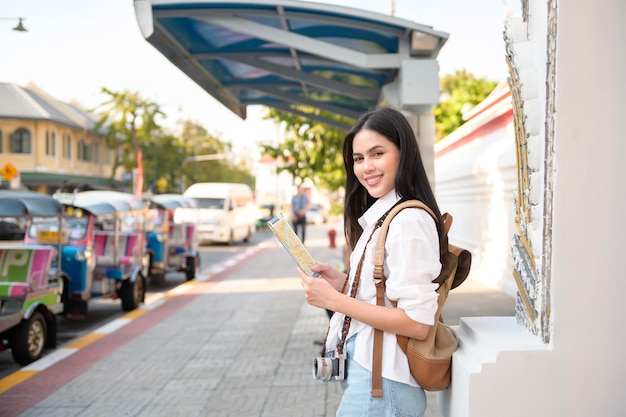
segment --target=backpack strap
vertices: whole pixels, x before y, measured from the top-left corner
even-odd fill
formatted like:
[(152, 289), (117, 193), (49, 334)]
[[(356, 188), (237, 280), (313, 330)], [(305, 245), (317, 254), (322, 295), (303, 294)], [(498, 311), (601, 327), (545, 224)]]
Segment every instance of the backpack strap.
[[(375, 283), (379, 280), (384, 279), (383, 272), (383, 267), (385, 255), (385, 246), (384, 248), (390, 222), (397, 213), (405, 208), (411, 207), (420, 208), (428, 212), (437, 224), (437, 218), (431, 209), (422, 202), (418, 200), (407, 200), (397, 205), (387, 214), (385, 219), (380, 228), (380, 231), (377, 240), (374, 255), (374, 277)], [(452, 217), (448, 215), (450, 219), (450, 224), (451, 226)], [(447, 236), (448, 225), (447, 229), (444, 230)]]
[[(377, 229), (381, 227), (384, 221), (390, 212), (391, 209), (381, 216), (374, 226), (366, 243), (362, 254), (356, 269), (354, 278), (350, 292), (350, 297), (355, 298), (360, 282), (361, 272), (367, 247)], [(342, 328), (342, 335), (340, 340), (337, 344), (337, 352), (341, 354), (343, 353), (344, 346), (349, 330), (352, 318), (346, 315), (344, 318), (344, 322)], [(327, 332), (321, 353), (323, 357), (326, 352), (326, 343), (328, 336), (328, 332)], [(346, 293), (349, 279), (347, 278), (342, 289), (342, 293)]]
[[(418, 200), (409, 200), (396, 205), (386, 216), (380, 228), (376, 243), (374, 255), (374, 270), (373, 274), (377, 295), (377, 305), (384, 306), (385, 288), (384, 264), (385, 252), (385, 242), (390, 222), (397, 213), (405, 208), (413, 207), (422, 209), (429, 213), (437, 224), (437, 218), (431, 209), (422, 202)], [(382, 359), (383, 331), (379, 329), (375, 329), (374, 334), (373, 359), (372, 366), (372, 397), (382, 397)], [(447, 232), (451, 224), (452, 217), (448, 215), (450, 221), (450, 225), (443, 227), (447, 237)]]

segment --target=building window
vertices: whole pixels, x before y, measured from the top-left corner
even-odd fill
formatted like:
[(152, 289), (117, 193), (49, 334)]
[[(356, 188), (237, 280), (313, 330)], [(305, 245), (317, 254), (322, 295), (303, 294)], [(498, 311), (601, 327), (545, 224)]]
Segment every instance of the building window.
[(3, 153), (3, 137), (1, 129), (0, 132), (0, 153)]
[(91, 145), (87, 143), (85, 139), (83, 138), (78, 142), (77, 147), (77, 159), (81, 161), (91, 161), (92, 159), (92, 150)]
[(52, 131), (46, 131), (46, 155), (48, 156), (52, 156), (52, 157), (56, 155), (56, 132)]
[(31, 135), (28, 130), (23, 128), (18, 128), (11, 136), (11, 153), (26, 154), (31, 153)]
[(71, 135), (67, 134), (63, 134), (62, 145), (62, 154), (63, 158), (67, 159), (71, 159), (72, 157), (72, 140)]
[(100, 148), (98, 143), (93, 143), (93, 160), (97, 165), (100, 161)]

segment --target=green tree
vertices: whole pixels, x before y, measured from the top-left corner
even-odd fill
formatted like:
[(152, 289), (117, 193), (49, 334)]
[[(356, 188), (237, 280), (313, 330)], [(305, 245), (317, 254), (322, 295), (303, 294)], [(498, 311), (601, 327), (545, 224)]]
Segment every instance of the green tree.
[[(286, 162), (279, 170), (288, 172), (296, 179), (304, 180), (308, 178), (321, 188), (335, 191), (344, 186), (345, 180), (345, 173), (343, 168), (342, 147), (345, 130), (322, 123), (305, 117), (270, 109), (265, 117), (285, 126), (285, 141), (281, 144), (261, 143), (262, 152), (271, 156), (276, 159), (281, 159)], [(307, 107), (299, 110), (306, 112), (316, 111)], [(321, 113), (324, 117), (337, 117)]]
[(185, 184), (204, 181), (243, 182), (254, 186), (254, 179), (250, 167), (241, 162), (237, 165), (233, 165), (233, 161), (221, 156), (217, 160), (195, 162), (195, 158), (213, 154), (230, 155), (232, 146), (218, 136), (211, 134), (199, 123), (187, 120), (178, 122), (177, 133), (173, 133), (162, 127), (161, 123), (166, 117), (157, 103), (142, 98), (138, 92), (124, 91), (120, 93), (102, 87), (102, 91), (108, 98), (92, 110), (100, 115), (95, 128), (104, 132), (107, 145), (116, 151), (112, 175), (112, 179), (121, 165), (127, 173), (137, 166), (137, 155), (140, 150), (143, 156), (144, 187), (151, 187), (153, 192), (182, 192)]
[(463, 112), (483, 101), (493, 90), (498, 83), (494, 81), (488, 81), (483, 78), (476, 78), (465, 70), (460, 70), (452, 74), (444, 75), (440, 80), (440, 87), (443, 98), (433, 111), (435, 117), (436, 135), (436, 142), (455, 130), (463, 124)]
[[(310, 179), (320, 187), (335, 191), (344, 186), (345, 182), (342, 154), (342, 145), (345, 131), (313, 120), (306, 117), (270, 109), (265, 117), (285, 126), (285, 139), (281, 144), (261, 143), (262, 152), (276, 158), (281, 158), (285, 163), (279, 170), (286, 170), (296, 179)], [(480, 78), (476, 78), (465, 70), (460, 70), (455, 73), (441, 77), (440, 84), (443, 100), (433, 111), (436, 120), (436, 140), (441, 139), (462, 125), (462, 113), (468, 106), (472, 107), (484, 100), (493, 90), (498, 83)], [(311, 113), (317, 110), (305, 107), (297, 109), (303, 112)], [(343, 119), (349, 125), (355, 121)], [(328, 113), (317, 111), (328, 118)]]
[[(186, 155), (186, 163), (180, 165), (187, 180), (186, 185), (198, 182), (220, 182), (245, 183), (254, 188), (255, 178), (251, 172), (251, 168), (242, 161), (237, 164), (232, 159), (232, 144), (223, 140), (218, 136), (210, 133), (202, 126), (196, 122), (187, 120), (180, 123), (180, 140)], [(202, 160), (202, 157), (215, 155), (217, 159)]]
[[(183, 162), (187, 156), (179, 138), (169, 132), (154, 138), (151, 144), (142, 143), (144, 179), (144, 183), (151, 188), (153, 192), (164, 193), (177, 193), (181, 192), (181, 169)], [(164, 184), (164, 189), (157, 190), (157, 184)]]
[(117, 170), (120, 165), (129, 173), (137, 166), (137, 155), (142, 146), (150, 143), (155, 136), (159, 136), (163, 132), (159, 121), (166, 115), (160, 110), (160, 106), (156, 103), (141, 97), (138, 92), (133, 92), (126, 90), (122, 92), (116, 92), (103, 87), (101, 91), (109, 97), (94, 109), (100, 116), (95, 126), (96, 130), (104, 129), (106, 142), (109, 148), (117, 150), (111, 178), (115, 176)]
[(231, 150), (229, 144), (223, 142), (217, 137), (209, 133), (203, 126), (196, 122), (189, 120), (179, 121), (179, 127), (180, 131), (179, 135), (181, 143), (187, 156), (182, 167), (182, 171), (186, 178), (186, 186), (192, 183), (203, 182), (212, 182), (210, 173), (217, 169), (220, 164), (220, 160), (201, 160), (196, 158), (209, 155), (226, 154)]

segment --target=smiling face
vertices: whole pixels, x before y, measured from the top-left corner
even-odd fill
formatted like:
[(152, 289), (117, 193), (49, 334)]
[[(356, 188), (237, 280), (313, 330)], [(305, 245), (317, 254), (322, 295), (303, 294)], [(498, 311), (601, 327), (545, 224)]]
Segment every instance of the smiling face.
[(400, 155), (399, 150), (394, 143), (389, 140), (384, 136), (370, 129), (363, 129), (357, 133), (354, 137), (352, 145), (353, 151), (353, 168), (355, 176), (373, 198), (380, 198), (395, 188), (395, 181), (400, 159)]

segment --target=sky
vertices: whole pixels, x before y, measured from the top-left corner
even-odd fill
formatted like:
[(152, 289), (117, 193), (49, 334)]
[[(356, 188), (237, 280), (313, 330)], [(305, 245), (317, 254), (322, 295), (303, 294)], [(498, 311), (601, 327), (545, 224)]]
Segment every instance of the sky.
[[(199, 123), (212, 133), (233, 144), (235, 150), (250, 149), (250, 144), (277, 138), (277, 129), (271, 122), (262, 120), (265, 109), (259, 106), (249, 106), (247, 120), (242, 120), (214, 99), (172, 64), (144, 39), (137, 24), (132, 0), (0, 0), (0, 81), (25, 86), (32, 82), (56, 99), (67, 102), (76, 101), (87, 107), (94, 107), (103, 101), (101, 87), (116, 91), (138, 91), (142, 97), (158, 103), (167, 115), (166, 124), (173, 126), (177, 120), (191, 120)], [(515, 16), (520, 14), (520, 0), (394, 0), (395, 16), (433, 27), (450, 35), (438, 57), (441, 76), (464, 68), (475, 76), (497, 81), (507, 78), (503, 37), (506, 9)], [(321, 0), (317, 2), (363, 9), (390, 15), (392, 0)], [(10, 30), (18, 24), (17, 17), (23, 17), (28, 33)]]

